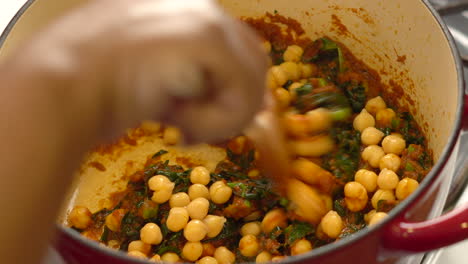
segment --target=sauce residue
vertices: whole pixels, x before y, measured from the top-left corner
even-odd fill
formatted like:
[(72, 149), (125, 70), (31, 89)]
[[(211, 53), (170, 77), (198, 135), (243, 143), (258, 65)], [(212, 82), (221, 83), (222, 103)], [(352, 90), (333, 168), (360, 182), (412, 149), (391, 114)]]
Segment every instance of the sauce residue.
[(89, 166), (94, 168), (100, 171), (106, 171), (106, 167), (101, 163), (96, 161), (91, 161), (93, 162), (89, 162), (88, 165)]

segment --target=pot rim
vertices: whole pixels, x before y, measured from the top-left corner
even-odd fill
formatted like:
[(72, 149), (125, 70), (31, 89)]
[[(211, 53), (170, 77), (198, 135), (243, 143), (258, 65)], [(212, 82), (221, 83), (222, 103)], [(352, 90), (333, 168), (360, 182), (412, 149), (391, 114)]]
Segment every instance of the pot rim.
[[(415, 193), (401, 203), (389, 213), (388, 217), (370, 229), (358, 231), (357, 233), (330, 244), (320, 247), (308, 253), (289, 257), (282, 262), (286, 263), (290, 263), (298, 261), (303, 261), (320, 257), (334, 251), (350, 245), (380, 230), (400, 215), (424, 193), (440, 175), (450, 157), (459, 137), (462, 126), (464, 105), (464, 77), (463, 66), (454, 40), (448, 28), (440, 16), (427, 0), (423, 0), (422, 2), (436, 20), (448, 43), (454, 60), (457, 73), (458, 88), (458, 101), (456, 113), (454, 129), (449, 137), (448, 143), (445, 146), (439, 159), (419, 186)], [(75, 240), (105, 255), (116, 257), (135, 263), (150, 263), (150, 260), (143, 260), (128, 256), (127, 254), (102, 246), (94, 241), (87, 239), (77, 232), (60, 224), (57, 224), (58, 232)], [(27, 0), (25, 3), (14, 16), (0, 36), (0, 49), (18, 21), (21, 17), (36, 0)]]

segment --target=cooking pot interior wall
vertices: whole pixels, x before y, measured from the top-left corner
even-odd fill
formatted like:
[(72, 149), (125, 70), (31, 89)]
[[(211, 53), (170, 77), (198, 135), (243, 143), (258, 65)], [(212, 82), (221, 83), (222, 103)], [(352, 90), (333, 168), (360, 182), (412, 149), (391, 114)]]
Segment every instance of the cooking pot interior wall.
[[(430, 147), (434, 152), (436, 160), (446, 143), (454, 125), (457, 99), (457, 77), (454, 60), (450, 52), (450, 48), (440, 27), (422, 1), (416, 0), (397, 0), (393, 1), (377, 0), (356, 0), (352, 1), (344, 0), (291, 0), (287, 1), (277, 0), (219, 0), (228, 12), (238, 16), (259, 16), (267, 12), (274, 13), (275, 9), (279, 14), (291, 17), (301, 22), (306, 32), (312, 39), (322, 36), (327, 35), (344, 43), (354, 54), (380, 73), (383, 80), (387, 84), (391, 82), (403, 88), (406, 94), (401, 100), (402, 104), (408, 106), (419, 122), (429, 138)], [(347, 29), (339, 28), (339, 22)], [(333, 19), (333, 14), (338, 19)]]

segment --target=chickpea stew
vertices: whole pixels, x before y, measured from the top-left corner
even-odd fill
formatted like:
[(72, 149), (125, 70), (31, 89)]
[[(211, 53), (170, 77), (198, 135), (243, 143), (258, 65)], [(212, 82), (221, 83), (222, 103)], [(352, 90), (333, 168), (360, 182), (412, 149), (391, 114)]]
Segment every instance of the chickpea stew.
[[(69, 225), (86, 237), (135, 257), (168, 262), (196, 262), (202, 264), (279, 261), (290, 256), (306, 253), (316, 248), (344, 238), (385, 218), (388, 212), (411, 194), (431, 168), (432, 158), (423, 135), (410, 114), (387, 100), (377, 74), (356, 58), (340, 43), (325, 37), (313, 41), (301, 35), (300, 25), (278, 15), (268, 14), (262, 18), (244, 20), (263, 37), (265, 50), (271, 55), (272, 63), (267, 75), (267, 84), (282, 111), (281, 115), (288, 137), (287, 141), (294, 158), (290, 168), (296, 179), (316, 193), (325, 209), (319, 222), (306, 221), (295, 203), (275, 193), (271, 183), (257, 166), (259, 155), (247, 137), (239, 135), (222, 145), (226, 152), (226, 157), (212, 172), (202, 166), (184, 167), (178, 164), (172, 164), (164, 158), (166, 149), (156, 149), (154, 155), (148, 158), (144, 169), (131, 175), (126, 190), (112, 194), (113, 206), (92, 213), (85, 207), (76, 205), (67, 216)], [(291, 37), (290, 28), (299, 33), (297, 37)], [(276, 24), (288, 21), (289, 29)], [(166, 128), (168, 134), (177, 134), (173, 128)], [(174, 144), (178, 141), (175, 135), (168, 143)]]

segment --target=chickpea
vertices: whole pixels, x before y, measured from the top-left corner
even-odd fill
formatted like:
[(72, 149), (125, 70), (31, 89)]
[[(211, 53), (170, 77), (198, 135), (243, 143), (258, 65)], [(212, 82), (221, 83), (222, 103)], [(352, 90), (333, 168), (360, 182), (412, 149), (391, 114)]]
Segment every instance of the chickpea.
[(241, 232), (242, 236), (251, 235), (258, 236), (261, 232), (261, 222), (257, 221), (253, 222), (251, 222), (244, 224), (241, 228)]
[(150, 261), (156, 262), (160, 262), (161, 260), (161, 256), (158, 254), (153, 255), (150, 259)]
[(168, 201), (172, 195), (172, 190), (164, 189), (162, 190), (154, 191), (151, 200), (154, 202), (160, 204), (164, 203)]
[(274, 209), (266, 213), (261, 223), (262, 232), (267, 233), (271, 232), (274, 228), (278, 226), (284, 229), (287, 225), (287, 221), (288, 219), (286, 213), (283, 209)]
[(380, 160), (385, 154), (384, 150), (379, 146), (375, 145), (370, 145), (365, 148), (361, 154), (362, 160), (367, 161), (370, 166), (374, 168), (378, 168), (380, 164)]
[(174, 263), (179, 262), (180, 258), (176, 253), (172, 252), (166, 252), (168, 253), (164, 253), (161, 257), (161, 259), (163, 262)]
[(187, 209), (186, 208), (178, 207), (174, 207), (170, 209), (167, 220), (166, 221), (166, 225), (169, 230), (175, 232), (177, 232), (181, 230), (187, 225), (189, 218), (189, 214)]
[(226, 222), (226, 218), (221, 216), (213, 215), (207, 215), (203, 220), (203, 221), (207, 227), (208, 228), (207, 237), (211, 238), (215, 237), (221, 232), (225, 222)]
[(362, 131), (361, 138), (361, 142), (365, 145), (378, 145), (384, 136), (385, 134), (381, 131), (378, 129), (374, 127), (367, 127)]
[(277, 65), (278, 66), (273, 66), (268, 70), (267, 75), (267, 82), (269, 87), (271, 88), (275, 88), (279, 86), (283, 86), (287, 81), (288, 79), (288, 75), (286, 71), (281, 67)]
[(303, 63), (299, 64), (300, 69), (302, 74), (302, 78), (309, 78), (316, 74), (318, 70), (318, 67), (314, 64), (306, 63), (308, 64), (301, 64)]
[(398, 155), (402, 153), (406, 146), (406, 144), (405, 140), (397, 136), (389, 135), (384, 138), (382, 142), (382, 147), (385, 153), (392, 153)]
[(116, 232), (120, 231), (121, 222), (126, 213), (127, 212), (123, 209), (118, 209), (116, 210), (115, 210), (110, 214), (106, 216), (105, 221), (106, 226), (112, 231)]
[(374, 117), (370, 114), (364, 109), (363, 109), (360, 114), (358, 114), (355, 118), (353, 122), (353, 125), (354, 129), (355, 129), (362, 132), (365, 128), (372, 127), (376, 126), (375, 125), (375, 122)]
[(154, 191), (165, 190), (169, 190), (172, 192), (173, 189), (175, 184), (169, 180), (166, 176), (161, 175), (157, 175), (152, 177), (148, 180), (148, 186), (150, 190)]
[(292, 136), (299, 137), (307, 135), (309, 132), (309, 120), (305, 115), (299, 114), (286, 114), (284, 118), (284, 126), (285, 128), (287, 133)]
[(92, 222), (91, 215), (92, 215), (88, 208), (83, 206), (75, 206), (71, 211), (68, 216), (68, 220), (71, 226), (80, 229), (86, 229)]
[(224, 246), (220, 246), (222, 247), (219, 247), (215, 250), (214, 257), (217, 261), (220, 264), (231, 264), (235, 262), (235, 254), (225, 247)]
[(209, 201), (205, 198), (199, 197), (201, 198), (197, 198), (190, 202), (188, 206), (187, 205), (187, 210), (191, 219), (197, 219), (201, 220), (207, 216), (209, 208)]
[(256, 237), (257, 236), (251, 235), (250, 234), (242, 237), (239, 242), (239, 250), (242, 255), (247, 257), (251, 257), (256, 256), (260, 248), (258, 241)]
[(182, 135), (179, 129), (175, 127), (168, 127), (164, 130), (163, 135), (163, 140), (164, 144), (171, 145), (175, 145), (179, 143), (181, 141)]
[(418, 188), (419, 184), (416, 180), (409, 178), (403, 178), (398, 184), (395, 192), (396, 196), (399, 200), (403, 200), (416, 190)]
[(299, 68), (298, 64), (297, 64), (293, 62), (283, 62), (280, 66), (284, 71), (285, 72), (288, 79), (289, 80), (299, 80), (301, 76), (300, 68)]
[(390, 108), (385, 108), (387, 109), (382, 109), (377, 112), (376, 117), (376, 122), (379, 126), (384, 127), (390, 127), (391, 125), (392, 120), (396, 117), (396, 113)]
[(184, 229), (184, 236), (188, 241), (192, 242), (196, 242), (200, 241), (205, 238), (206, 235), (208, 231), (208, 228), (205, 223), (199, 220), (192, 220), (187, 223), (187, 224)]
[(368, 225), (371, 226), (376, 224), (384, 219), (387, 215), (387, 213), (383, 212), (376, 212), (372, 217), (370, 220)]
[(178, 207), (182, 207), (187, 206), (190, 202), (190, 198), (188, 194), (184, 192), (178, 192), (180, 193), (173, 194), (170, 199), (169, 202), (171, 208)]
[(230, 198), (232, 194), (232, 189), (226, 185), (223, 181), (217, 181), (211, 185), (210, 190), (209, 188), (210, 195), (212, 202), (213, 202), (217, 204), (223, 204), (227, 202)]
[(356, 172), (355, 177), (355, 181), (363, 185), (367, 191), (368, 192), (373, 192), (376, 190), (377, 186), (377, 180), (378, 176), (375, 172), (364, 169), (361, 169)]
[(207, 168), (206, 168), (202, 166), (194, 167), (190, 174), (190, 179), (193, 184), (200, 184), (207, 185), (210, 181), (210, 173)]
[(203, 251), (203, 247), (201, 243), (199, 242), (186, 242), (182, 250), (182, 254), (183, 258), (189, 261), (195, 261), (201, 257)]
[(202, 258), (198, 261), (196, 262), (199, 264), (218, 264), (217, 260), (213, 257), (209, 256), (206, 256)]
[(394, 171), (384, 168), (379, 174), (378, 178), (377, 179), (377, 183), (380, 189), (387, 190), (391, 190), (395, 189), (399, 182), (399, 180), (398, 176)]
[[(290, 201), (291, 205), (294, 209), (294, 213), (306, 221), (314, 223), (319, 223), (321, 218), (326, 214), (326, 206), (322, 198), (318, 192), (312, 187), (300, 181), (293, 178), (290, 178), (287, 183), (286, 190), (287, 197)], [(263, 221), (262, 224), (262, 229), (264, 229), (263, 226)]]
[(266, 40), (262, 42), (262, 45), (264, 49), (266, 52), (266, 53), (270, 53), (271, 51), (271, 43), (268, 41)]
[(302, 87), (303, 85), (303, 84), (299, 82), (295, 82), (293, 83), (289, 86), (289, 90), (291, 101), (294, 101), (297, 97), (296, 89)]
[(140, 231), (140, 237), (141, 241), (147, 244), (156, 245), (161, 243), (163, 238), (163, 236), (161, 230), (157, 224), (153, 223), (147, 223)]
[(267, 251), (263, 251), (259, 253), (256, 258), (255, 262), (257, 263), (261, 263), (270, 262), (272, 258), (271, 254)]
[(376, 211), (375, 209), (372, 210), (368, 212), (368, 213), (364, 215), (364, 219), (367, 224), (369, 224), (370, 220), (375, 215)]
[(135, 257), (137, 258), (141, 258), (145, 259), (147, 256), (143, 253), (139, 251), (130, 251), (126, 254), (129, 256)]
[(303, 53), (303, 49), (300, 46), (296, 45), (289, 45), (283, 54), (283, 57), (284, 61), (291, 62), (299, 62), (301, 59)]
[(305, 239), (301, 239), (294, 242), (294, 243), (291, 247), (291, 255), (298, 255), (306, 253), (312, 250), (312, 246), (311, 242)]
[(215, 249), (216, 249), (212, 243), (204, 243), (202, 244), (203, 248), (202, 256), (213, 256), (214, 254)]
[(379, 96), (369, 99), (365, 106), (365, 109), (370, 113), (374, 115), (376, 115), (379, 110), (382, 110), (387, 108), (385, 101)]
[(314, 133), (326, 130), (331, 127), (332, 123), (332, 121), (330, 113), (327, 109), (323, 108), (318, 108), (313, 110), (309, 111), (305, 114), (308, 121), (308, 131)]
[(128, 247), (128, 251), (137, 251), (147, 255), (150, 253), (151, 249), (151, 245), (149, 244), (147, 244), (140, 240), (136, 240), (129, 243)]
[(339, 236), (344, 227), (343, 221), (336, 211), (329, 211), (322, 219), (320, 224), (322, 227), (323, 232), (329, 237), (335, 239)]
[[(238, 154), (242, 154), (244, 151), (247, 144), (247, 138), (244, 136), (239, 136), (229, 141), (227, 146), (233, 153)], [(206, 185), (205, 183), (204, 185)]]
[(277, 102), (279, 107), (284, 109), (286, 108), (290, 105), (291, 101), (291, 97), (289, 91), (283, 88), (277, 88), (276, 90), (275, 88), (274, 94), (276, 101)]
[(334, 141), (327, 135), (319, 135), (313, 136), (307, 138), (303, 138), (299, 140), (290, 140), (290, 146), (294, 154), (299, 155), (297, 156), (317, 157), (321, 156), (330, 152), (334, 149)]
[(378, 209), (378, 202), (381, 200), (390, 201), (395, 201), (395, 197), (393, 191), (391, 190), (386, 190), (378, 189), (374, 194), (371, 200), (372, 206), (376, 209)]
[(210, 194), (208, 189), (205, 185), (199, 184), (193, 184), (189, 187), (188, 192), (188, 194), (191, 200), (196, 200), (194, 199), (202, 197), (209, 200), (210, 198)]
[(349, 210), (353, 212), (357, 212), (365, 208), (366, 205), (368, 200), (367, 192), (364, 186), (361, 184), (357, 182), (347, 182), (344, 188), (345, 200), (346, 205)]
[(401, 161), (400, 157), (392, 153), (384, 155), (379, 162), (379, 166), (381, 170), (386, 169), (387, 169), (391, 170), (395, 172), (398, 171), (399, 167), (400, 167)]

